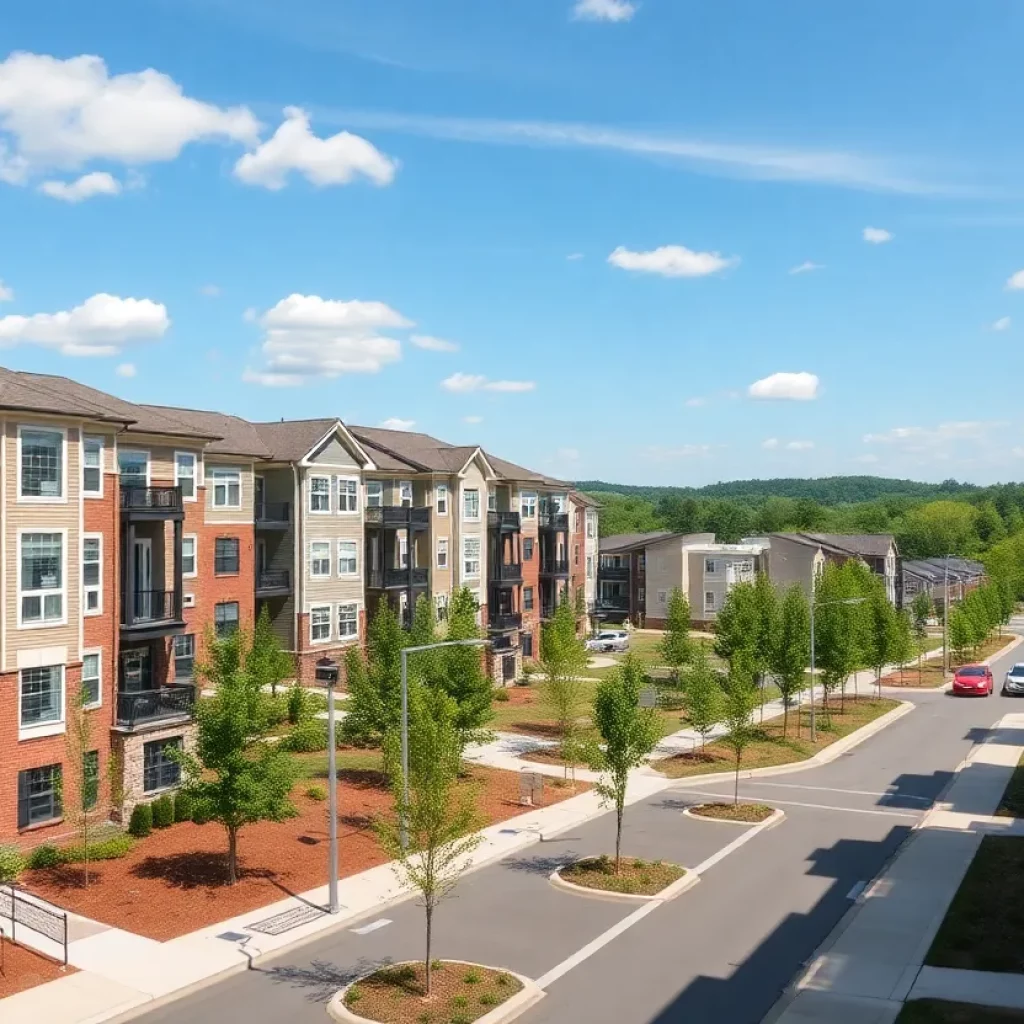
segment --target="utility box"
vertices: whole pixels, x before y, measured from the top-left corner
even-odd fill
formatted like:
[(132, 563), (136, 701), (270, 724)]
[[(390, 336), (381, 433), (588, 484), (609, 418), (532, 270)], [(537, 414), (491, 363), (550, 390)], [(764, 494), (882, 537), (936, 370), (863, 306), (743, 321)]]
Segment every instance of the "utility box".
[(339, 666), (337, 662), (327, 657), (319, 659), (316, 663), (315, 672), (315, 681), (319, 684), (331, 687), (337, 685), (339, 678)]

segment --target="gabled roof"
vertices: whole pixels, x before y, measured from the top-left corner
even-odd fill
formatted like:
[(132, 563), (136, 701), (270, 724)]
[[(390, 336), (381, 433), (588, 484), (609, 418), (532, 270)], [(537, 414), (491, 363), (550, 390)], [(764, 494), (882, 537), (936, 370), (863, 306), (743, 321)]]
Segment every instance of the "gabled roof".
[[(922, 560), (905, 560), (902, 564), (902, 571), (905, 573), (935, 582), (941, 583), (947, 571), (946, 559), (924, 559)], [(948, 569), (949, 577), (953, 580), (964, 578), (974, 579), (984, 576), (986, 571), (983, 563), (971, 560), (951, 557), (948, 561)]]
[(392, 430), (383, 428), (351, 426), (350, 430), (359, 442), (391, 458), (387, 460), (375, 459), (380, 469), (401, 471), (452, 473), (457, 472), (466, 463), (464, 458), (457, 468), (452, 468), (453, 457), (448, 454), (452, 446), (432, 436), (417, 432)]
[(806, 535), (822, 543), (826, 543), (861, 556), (866, 556), (880, 558), (885, 557), (895, 545), (895, 537), (891, 534), (847, 534), (807, 533)]
[(607, 536), (599, 540), (599, 554), (606, 554), (623, 553), (645, 547), (653, 543), (668, 539), (674, 536), (683, 536), (672, 531), (664, 530), (645, 533), (635, 533)]
[(274, 461), (287, 462), (300, 462), (308, 456), (335, 431), (341, 432), (343, 438), (368, 465), (376, 465), (378, 461), (367, 453), (352, 432), (339, 420), (332, 418), (319, 418), (306, 420), (287, 420), (253, 423), (252, 426), (269, 452), (268, 457)]
[[(261, 439), (254, 425), (238, 417), (218, 412), (141, 404), (137, 408), (155, 416), (167, 417), (181, 423), (199, 435), (214, 438), (204, 449), (210, 454), (240, 455), (261, 458), (269, 458), (269, 449)], [(133, 429), (142, 429), (133, 425)]]

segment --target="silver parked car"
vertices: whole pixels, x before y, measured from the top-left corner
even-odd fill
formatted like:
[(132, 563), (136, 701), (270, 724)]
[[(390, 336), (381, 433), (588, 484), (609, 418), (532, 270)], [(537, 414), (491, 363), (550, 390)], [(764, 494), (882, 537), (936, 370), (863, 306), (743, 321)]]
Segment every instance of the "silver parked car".
[(1002, 695), (1015, 695), (1024, 694), (1024, 663), (1014, 665), (1006, 675), (1002, 689)]
[(629, 635), (627, 631), (616, 629), (606, 629), (600, 631), (593, 637), (586, 642), (587, 649), (592, 651), (609, 652), (623, 652), (629, 650)]

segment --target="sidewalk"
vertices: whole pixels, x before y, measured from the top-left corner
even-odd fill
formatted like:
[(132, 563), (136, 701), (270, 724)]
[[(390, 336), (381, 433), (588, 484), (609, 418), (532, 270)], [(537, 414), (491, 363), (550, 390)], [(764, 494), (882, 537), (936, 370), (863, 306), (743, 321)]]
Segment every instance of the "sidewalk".
[(896, 1019), (906, 999), (932, 993), (916, 988), (919, 978), (926, 986), (931, 969), (921, 970), (924, 958), (985, 832), (1002, 820), (1004, 830), (1011, 824), (1005, 819), (991, 819), (1023, 750), (1024, 713), (1004, 716), (960, 766), (941, 803), (936, 804), (884, 873), (865, 891), (798, 982), (765, 1019), (776, 1024), (798, 1024), (826, 1020), (833, 1024), (888, 1024)]

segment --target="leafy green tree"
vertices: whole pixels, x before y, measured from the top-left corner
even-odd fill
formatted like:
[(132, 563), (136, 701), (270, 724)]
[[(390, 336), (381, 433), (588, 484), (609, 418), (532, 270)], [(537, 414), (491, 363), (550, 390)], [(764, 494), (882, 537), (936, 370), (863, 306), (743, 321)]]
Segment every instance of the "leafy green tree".
[(754, 522), (754, 528), (758, 534), (768, 534), (783, 531), (796, 526), (797, 520), (796, 502), (792, 498), (772, 496), (766, 499), (764, 503), (757, 511)]
[(786, 589), (779, 610), (778, 625), (771, 654), (770, 666), (783, 700), (783, 735), (787, 734), (789, 709), (805, 685), (807, 668), (810, 660), (810, 613), (808, 601), (803, 588), (797, 583)]
[[(482, 824), (475, 803), (475, 788), (458, 789), (462, 745), (455, 703), (443, 691), (417, 686), (410, 688), (408, 752), (408, 802), (405, 797), (405, 780), (396, 749), (400, 742), (396, 729), (389, 732), (385, 745), (398, 767), (391, 775), (394, 804), (393, 815), (375, 822), (376, 832), (387, 855), (395, 861), (398, 876), (419, 893), (425, 912), (425, 952), (424, 961), (426, 996), (431, 997), (434, 961), (432, 947), (434, 914), (440, 902), (452, 892), (469, 863), (469, 857), (484, 838), (476, 831)], [(409, 843), (402, 843), (404, 823)]]
[[(889, 654), (889, 660), (900, 666), (901, 681), (907, 663), (913, 659), (918, 650), (910, 611), (894, 611), (894, 621), (892, 633), (892, 644)], [(879, 697), (881, 696), (881, 683), (878, 679)]]
[(346, 715), (341, 724), (341, 733), (349, 742), (379, 744), (388, 730), (398, 725), (401, 712), (401, 651), (407, 644), (408, 636), (402, 628), (395, 612), (387, 601), (381, 601), (367, 631), (367, 652), (365, 660), (354, 648), (346, 654), (346, 664), (349, 698), (346, 704)]
[(743, 753), (756, 736), (751, 719), (756, 697), (751, 674), (739, 665), (730, 675), (725, 690), (722, 722), (726, 731), (720, 741), (733, 753), (735, 760), (734, 783), (734, 804), (739, 802), (738, 793), (739, 775)]
[(83, 888), (89, 885), (90, 817), (96, 806), (99, 796), (99, 774), (98, 751), (93, 749), (91, 713), (88, 709), (88, 694), (84, 687), (80, 686), (69, 713), (65, 737), (67, 755), (65, 769), (59, 776), (60, 791), (58, 797), (65, 816), (75, 828), (83, 855)]
[[(239, 833), (245, 825), (265, 820), (280, 821), (297, 814), (288, 794), (297, 778), (294, 760), (279, 745), (264, 742), (271, 728), (267, 704), (263, 698), (258, 677), (244, 664), (210, 680), (215, 684), (215, 693), (196, 704), (197, 739), (195, 752), (174, 751), (185, 770), (184, 790), (193, 800), (197, 815), (221, 823), (227, 834), (228, 846), (227, 857), (228, 879), (231, 886), (237, 882), (237, 842)], [(213, 641), (210, 664), (233, 666), (230, 655), (215, 649), (222, 644), (230, 644), (231, 638)]]
[(541, 692), (543, 702), (557, 722), (562, 756), (568, 766), (571, 760), (580, 718), (585, 708), (587, 684), (583, 679), (588, 658), (585, 643), (577, 634), (574, 612), (564, 596), (550, 621), (544, 624), (541, 635), (541, 664), (545, 677)]
[(593, 720), (604, 744), (592, 756), (591, 765), (593, 769), (604, 773), (596, 788), (602, 800), (614, 806), (616, 815), (615, 874), (620, 872), (622, 830), (626, 793), (630, 771), (640, 766), (657, 744), (660, 734), (656, 711), (639, 707), (640, 693), (645, 681), (645, 674), (639, 661), (629, 654), (620, 667), (599, 682), (594, 700)]
[[(493, 682), (484, 671), (481, 647), (469, 645), (438, 650), (441, 671), (439, 684), (455, 704), (455, 724), (464, 746), (475, 738), (493, 717), (492, 705), (494, 689)], [(449, 607), (448, 631), (446, 641), (481, 639), (481, 630), (476, 621), (477, 603), (472, 593), (464, 586), (453, 594)]]
[(896, 655), (906, 652), (902, 646), (904, 618), (893, 606), (889, 600), (882, 579), (874, 577), (870, 582), (863, 611), (863, 620), (865, 624), (864, 645), (866, 660), (874, 672), (876, 685), (881, 693), (881, 678), (884, 667), (888, 664), (901, 661)]
[(935, 614), (931, 598), (927, 592), (922, 590), (916, 594), (911, 604), (911, 611), (914, 629), (918, 636), (922, 639), (926, 635), (928, 620)]
[(815, 652), (816, 666), (820, 670), (823, 689), (823, 709), (828, 717), (829, 697), (834, 691), (845, 683), (851, 673), (856, 670), (861, 653), (862, 632), (857, 614), (857, 606), (842, 603), (860, 596), (857, 592), (857, 576), (846, 570), (846, 565), (826, 564), (815, 588)]
[(677, 495), (667, 495), (658, 501), (657, 510), (657, 515), (664, 525), (664, 528), (680, 534), (687, 534), (699, 532), (701, 527), (701, 515), (699, 503), (692, 498), (687, 498)]
[(754, 584), (744, 582), (736, 585), (729, 591), (722, 608), (717, 615), (715, 626), (715, 652), (732, 667), (739, 660), (744, 660), (746, 664), (755, 664), (758, 659), (755, 653), (759, 631), (759, 606)]
[(274, 631), (267, 606), (264, 604), (257, 619), (249, 652), (247, 662), (250, 671), (263, 688), (269, 687), (273, 696), (276, 697), (278, 685), (295, 675), (294, 659), (283, 649), (280, 639)]
[(1006, 528), (1003, 520), (993, 502), (987, 501), (978, 506), (975, 527), (977, 533), (983, 545), (990, 546), (1004, 539), (1006, 535)]
[(974, 642), (975, 628), (970, 618), (961, 606), (955, 606), (950, 610), (947, 629), (949, 646), (962, 664)]
[(905, 558), (941, 557), (947, 554), (971, 555), (978, 549), (980, 542), (977, 531), (978, 512), (975, 508), (963, 502), (948, 500), (939, 500), (922, 505), (910, 510), (904, 518), (897, 532), (898, 545)]
[(776, 645), (776, 638), (780, 623), (780, 611), (777, 591), (765, 572), (759, 572), (755, 578), (754, 584), (753, 603), (756, 615), (755, 631), (751, 647), (752, 663), (759, 692), (759, 698), (763, 722), (764, 685), (771, 670), (773, 655)]
[(672, 670), (674, 679), (678, 685), (682, 668), (693, 660), (694, 644), (690, 636), (691, 618), (689, 602), (681, 589), (677, 587), (671, 591), (667, 608), (665, 631), (660, 647), (662, 656), (665, 662)]
[(722, 718), (722, 689), (718, 675), (712, 666), (702, 645), (698, 645), (689, 673), (688, 673), (684, 695), (684, 705), (689, 725), (701, 736), (702, 751), (705, 747), (707, 737)]

